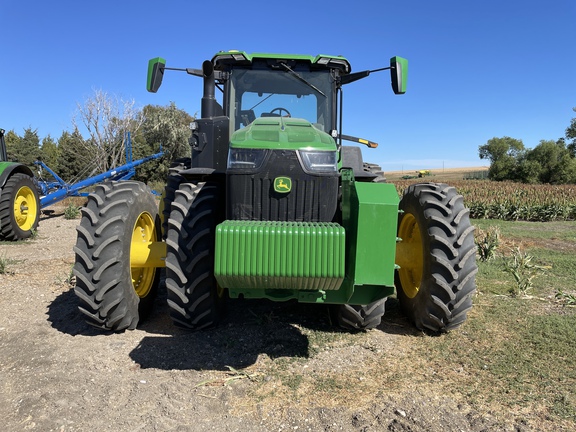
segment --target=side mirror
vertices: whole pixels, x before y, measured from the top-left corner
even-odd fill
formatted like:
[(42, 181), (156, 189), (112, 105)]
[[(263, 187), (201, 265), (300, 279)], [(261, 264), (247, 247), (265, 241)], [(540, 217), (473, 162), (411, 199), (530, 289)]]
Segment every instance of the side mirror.
[(403, 94), (406, 92), (406, 88), (408, 68), (408, 60), (398, 56), (390, 58), (390, 64), (391, 82), (393, 90), (395, 94)]
[(160, 86), (162, 82), (165, 66), (166, 60), (160, 57), (149, 60), (148, 66), (147, 85), (147, 89), (149, 92), (156, 93)]

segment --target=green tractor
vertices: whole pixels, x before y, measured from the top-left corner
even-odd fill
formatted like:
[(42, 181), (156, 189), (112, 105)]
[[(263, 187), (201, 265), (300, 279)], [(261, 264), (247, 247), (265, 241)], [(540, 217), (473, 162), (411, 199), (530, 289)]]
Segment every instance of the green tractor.
[(39, 196), (33, 173), (31, 169), (25, 165), (9, 161), (4, 136), (5, 130), (0, 128), (0, 240), (19, 240), (29, 238), (37, 228), (39, 220), (40, 209)]
[(160, 210), (144, 184), (133, 182), (99, 184), (84, 208), (75, 249), (76, 293), (88, 324), (114, 331), (134, 328), (150, 311), (163, 266), (166, 271), (167, 302), (175, 325), (196, 330), (215, 325), (221, 319), (227, 297), (328, 304), (336, 322), (344, 328), (354, 330), (374, 328), (381, 323), (386, 299), (396, 293), (402, 309), (419, 329), (442, 333), (462, 325), (472, 304), (477, 269), (473, 231), (463, 199), (454, 188), (444, 184), (426, 183), (411, 185), (400, 200), (394, 185), (385, 182), (379, 166), (363, 162), (359, 146), (342, 145), (344, 140), (375, 147), (371, 141), (342, 134), (342, 87), (380, 70), (390, 70), (393, 93), (402, 94), (406, 91), (407, 60), (393, 56), (388, 67), (352, 73), (348, 60), (340, 56), (320, 56), (260, 54), (231, 51), (218, 53), (198, 69), (169, 69), (161, 57), (149, 61), (147, 89), (156, 93), (167, 70), (180, 70), (204, 79), (200, 118), (192, 122), (191, 157), (173, 162)]

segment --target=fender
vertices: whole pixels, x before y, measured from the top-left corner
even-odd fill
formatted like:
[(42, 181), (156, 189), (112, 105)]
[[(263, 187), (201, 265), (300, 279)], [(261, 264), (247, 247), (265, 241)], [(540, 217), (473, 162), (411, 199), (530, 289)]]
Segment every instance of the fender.
[(11, 162), (0, 162), (0, 193), (1, 195), (1, 190), (4, 186), (6, 182), (13, 174), (18, 173), (22, 173), (28, 175), (32, 178), (34, 177), (34, 173), (30, 168), (25, 165), (17, 163)]

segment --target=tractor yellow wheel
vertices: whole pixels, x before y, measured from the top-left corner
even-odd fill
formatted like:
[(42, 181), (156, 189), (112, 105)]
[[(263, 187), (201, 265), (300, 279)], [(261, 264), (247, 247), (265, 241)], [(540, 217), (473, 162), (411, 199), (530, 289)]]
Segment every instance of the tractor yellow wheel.
[[(136, 248), (131, 247), (130, 257), (131, 263), (131, 277), (133, 286), (139, 298), (145, 298), (153, 288), (157, 269), (154, 267), (143, 267), (135, 266), (134, 263), (136, 260), (141, 261), (141, 258), (136, 256)], [(157, 228), (155, 225), (153, 216), (147, 212), (143, 212), (138, 217), (134, 225), (131, 244), (133, 246), (139, 243), (148, 243), (157, 241)]]
[(399, 266), (398, 275), (400, 279), (402, 288), (405, 294), (409, 298), (414, 298), (418, 293), (422, 280), (424, 253), (422, 243), (422, 239), (418, 222), (413, 214), (405, 213), (400, 223), (398, 230), (398, 235), (402, 240), (397, 246), (397, 253)]
[(36, 195), (32, 189), (27, 186), (23, 186), (16, 192), (14, 203), (14, 218), (19, 228), (23, 231), (27, 231), (32, 228), (37, 220), (37, 216), (38, 209)]
[(38, 225), (40, 208), (38, 193), (32, 177), (22, 173), (16, 173), (10, 177), (3, 188), (0, 197), (0, 238), (7, 240), (18, 240), (31, 237)]

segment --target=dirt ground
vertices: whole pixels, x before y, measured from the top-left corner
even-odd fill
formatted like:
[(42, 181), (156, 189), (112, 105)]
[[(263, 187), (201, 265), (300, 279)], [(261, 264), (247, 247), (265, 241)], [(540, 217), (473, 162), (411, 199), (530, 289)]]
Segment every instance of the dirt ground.
[[(515, 420), (514, 415), (496, 417), (489, 409), (479, 412), (442, 387), (393, 382), (389, 379), (370, 375), (370, 365), (379, 362), (412, 362), (411, 341), (422, 336), (400, 318), (386, 319), (379, 329), (354, 335), (336, 331), (331, 327), (324, 307), (249, 301), (230, 303), (227, 318), (218, 328), (200, 332), (187, 332), (172, 326), (162, 290), (152, 317), (136, 330), (113, 334), (101, 332), (86, 325), (77, 309), (77, 300), (69, 280), (74, 258), (77, 220), (67, 220), (58, 209), (53, 215), (42, 217), (37, 238), (21, 243), (0, 243), (0, 257), (9, 263), (7, 273), (0, 276), (0, 418), (6, 431), (348, 431), (519, 431), (538, 430)], [(345, 376), (358, 384), (358, 390), (333, 386), (323, 376)]]

